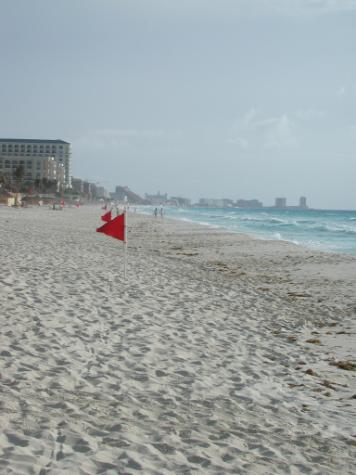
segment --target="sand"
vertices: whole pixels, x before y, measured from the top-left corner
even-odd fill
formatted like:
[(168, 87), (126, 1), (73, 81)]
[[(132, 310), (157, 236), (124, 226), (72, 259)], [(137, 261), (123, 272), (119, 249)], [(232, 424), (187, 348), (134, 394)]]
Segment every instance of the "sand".
[(158, 474), (293, 474), (354, 474), (356, 445), (356, 373), (355, 369), (356, 257), (318, 253), (283, 242), (256, 240), (247, 236), (171, 220), (131, 214), (128, 279), (123, 279), (123, 243), (95, 232), (101, 212), (99, 206), (55, 211), (45, 208), (11, 209), (0, 207), (0, 307), (0, 474)]

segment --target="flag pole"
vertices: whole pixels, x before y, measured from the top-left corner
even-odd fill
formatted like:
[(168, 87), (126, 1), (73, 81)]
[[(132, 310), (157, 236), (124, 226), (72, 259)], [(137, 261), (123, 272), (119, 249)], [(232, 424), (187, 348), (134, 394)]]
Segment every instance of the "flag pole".
[(127, 271), (127, 210), (125, 206), (124, 211), (124, 278), (126, 281)]

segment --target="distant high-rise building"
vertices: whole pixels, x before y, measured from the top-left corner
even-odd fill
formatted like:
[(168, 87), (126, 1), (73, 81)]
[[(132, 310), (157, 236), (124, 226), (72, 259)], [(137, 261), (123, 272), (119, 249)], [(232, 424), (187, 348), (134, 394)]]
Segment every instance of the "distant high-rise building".
[(275, 207), (278, 208), (286, 208), (287, 206), (287, 201), (285, 197), (277, 197), (275, 200)]
[(146, 201), (155, 206), (164, 204), (167, 201), (168, 197), (167, 193), (163, 194), (160, 193), (160, 191), (158, 191), (157, 194), (149, 194), (145, 193), (145, 197)]
[(66, 188), (70, 188), (71, 184), (70, 167), (70, 143), (60, 140), (13, 139), (0, 138), (0, 173), (7, 176), (11, 183), (14, 179), (15, 170), (22, 166), (24, 173), (24, 181), (29, 183), (33, 182), (37, 179), (49, 178), (63, 181)]
[(224, 200), (222, 199), (201, 198), (200, 198), (198, 205), (202, 207), (223, 208), (224, 206)]
[(169, 203), (174, 205), (175, 206), (180, 207), (187, 208), (191, 206), (191, 200), (187, 198), (181, 197), (170, 197), (169, 199)]
[(140, 196), (136, 193), (130, 190), (129, 187), (125, 186), (116, 186), (115, 191), (114, 193), (110, 193), (112, 199), (118, 201), (123, 202), (127, 202), (131, 204), (147, 204), (147, 202)]
[(240, 199), (236, 201), (236, 206), (240, 208), (261, 208), (263, 207), (263, 203), (257, 199), (246, 200), (244, 199)]
[(72, 177), (71, 182), (72, 186), (72, 190), (75, 194), (76, 193), (80, 194), (84, 192), (83, 180), (81, 179), (76, 178)]
[(308, 208), (307, 204), (307, 200), (306, 197), (302, 196), (301, 198), (300, 196), (299, 203), (299, 207), (303, 209), (307, 209)]

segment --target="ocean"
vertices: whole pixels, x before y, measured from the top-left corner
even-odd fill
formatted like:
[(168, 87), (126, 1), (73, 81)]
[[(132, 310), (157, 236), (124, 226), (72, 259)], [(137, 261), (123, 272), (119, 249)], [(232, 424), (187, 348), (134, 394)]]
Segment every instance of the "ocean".
[[(283, 240), (292, 242), (298, 245), (302, 245), (315, 250), (356, 254), (356, 211), (320, 210), (293, 210), (289, 209), (279, 210), (271, 208), (257, 209), (219, 208), (184, 208), (165, 207), (164, 212), (167, 217), (247, 234), (264, 239)], [(149, 214), (153, 213), (154, 207), (140, 207), (140, 211)]]

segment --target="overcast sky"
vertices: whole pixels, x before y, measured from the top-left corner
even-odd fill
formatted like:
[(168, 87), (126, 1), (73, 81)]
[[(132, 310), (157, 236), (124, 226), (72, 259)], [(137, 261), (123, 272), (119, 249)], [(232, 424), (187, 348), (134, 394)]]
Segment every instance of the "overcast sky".
[(273, 203), (275, 196), (287, 196), (289, 204), (294, 204), (301, 195), (306, 195), (311, 207), (356, 208), (356, 0), (0, 0), (0, 137), (64, 139), (72, 143), (72, 175), (100, 183), (112, 191), (116, 184), (126, 185), (139, 193), (159, 191), (194, 198), (259, 198), (267, 205)]

